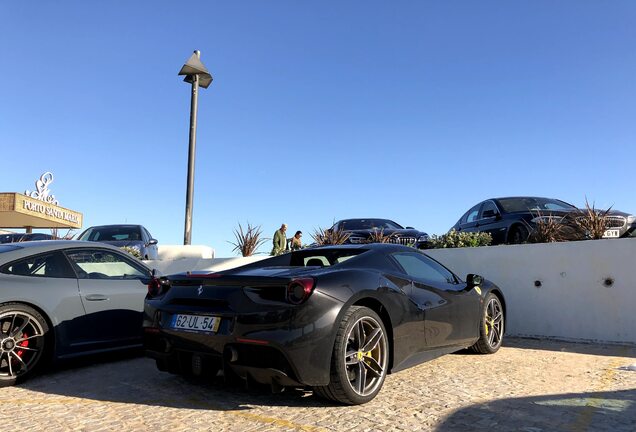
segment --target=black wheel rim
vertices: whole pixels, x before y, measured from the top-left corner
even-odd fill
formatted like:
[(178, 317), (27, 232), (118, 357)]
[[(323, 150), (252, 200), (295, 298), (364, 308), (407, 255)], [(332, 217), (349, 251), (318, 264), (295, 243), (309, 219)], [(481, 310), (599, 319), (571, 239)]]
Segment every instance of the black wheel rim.
[(502, 341), (504, 330), (504, 318), (503, 309), (500, 302), (497, 298), (491, 298), (486, 307), (484, 321), (484, 327), (487, 338), (487, 342), (491, 349), (495, 349), (499, 347)]
[(26, 312), (18, 311), (11, 311), (0, 314), (0, 379), (14, 379), (25, 374), (34, 368), (41, 356), (44, 348), (44, 330), (40, 322), (32, 315)]
[(376, 392), (381, 385), (386, 372), (387, 362), (387, 346), (386, 337), (380, 323), (371, 317), (363, 317), (356, 322), (349, 332), (345, 349), (345, 366), (349, 385), (354, 392), (361, 396), (367, 396)]

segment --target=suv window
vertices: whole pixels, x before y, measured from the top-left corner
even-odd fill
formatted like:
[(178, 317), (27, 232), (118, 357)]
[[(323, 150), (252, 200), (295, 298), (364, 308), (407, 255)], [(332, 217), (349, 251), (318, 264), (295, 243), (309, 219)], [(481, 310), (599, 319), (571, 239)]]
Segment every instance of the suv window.
[(455, 283), (456, 281), (452, 273), (438, 263), (422, 254), (413, 252), (404, 252), (402, 253), (396, 253), (392, 255), (402, 268), (406, 274), (415, 278), (445, 283)]

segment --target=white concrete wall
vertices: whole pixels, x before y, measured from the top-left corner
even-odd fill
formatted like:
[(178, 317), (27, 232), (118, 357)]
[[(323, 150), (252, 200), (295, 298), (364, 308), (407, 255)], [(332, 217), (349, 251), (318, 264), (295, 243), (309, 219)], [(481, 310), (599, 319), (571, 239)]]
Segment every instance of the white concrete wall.
[(215, 254), (214, 249), (208, 246), (198, 245), (164, 245), (158, 244), (158, 259), (166, 261), (187, 258), (214, 259)]
[[(492, 281), (500, 287), (505, 296), (508, 310), (507, 331), (508, 335), (547, 337), (565, 339), (636, 344), (636, 238), (559, 243), (499, 246), (472, 248), (430, 250), (425, 252), (444, 264), (463, 278), (469, 273), (477, 273)], [(607, 279), (614, 280), (611, 286), (604, 285)], [(541, 287), (535, 287), (535, 281), (540, 281)]]

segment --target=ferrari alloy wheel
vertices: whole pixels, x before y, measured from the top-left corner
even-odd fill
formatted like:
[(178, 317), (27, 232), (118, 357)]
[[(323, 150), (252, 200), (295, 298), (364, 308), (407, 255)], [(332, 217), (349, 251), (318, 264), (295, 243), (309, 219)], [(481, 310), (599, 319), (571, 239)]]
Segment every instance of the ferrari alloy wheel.
[(18, 380), (30, 375), (39, 365), (43, 357), (45, 346), (45, 337), (48, 327), (43, 317), (36, 311), (30, 307), (18, 304), (7, 304), (0, 307), (0, 387), (12, 385)]
[(481, 353), (488, 354), (495, 353), (500, 347), (503, 341), (504, 329), (504, 311), (500, 299), (494, 294), (490, 293), (485, 297), (480, 326), (480, 338), (472, 347), (474, 351)]
[(374, 398), (380, 390), (386, 377), (388, 364), (388, 345), (385, 327), (380, 317), (372, 310), (365, 307), (353, 306), (347, 312), (338, 330), (332, 356), (331, 375), (331, 383), (327, 386), (316, 389), (319, 394), (332, 400), (348, 404), (359, 404), (367, 402)]

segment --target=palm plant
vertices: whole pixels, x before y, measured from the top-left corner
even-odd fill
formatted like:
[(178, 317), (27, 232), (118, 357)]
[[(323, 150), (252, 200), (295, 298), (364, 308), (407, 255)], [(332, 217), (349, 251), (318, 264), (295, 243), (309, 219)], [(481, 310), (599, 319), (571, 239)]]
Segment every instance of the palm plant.
[(243, 228), (239, 222), (238, 229), (233, 230), (236, 239), (236, 243), (232, 242), (228, 242), (234, 246), (233, 251), (237, 251), (244, 257), (252, 256), (260, 246), (268, 240), (267, 238), (261, 238), (262, 233), (260, 225), (255, 227), (248, 222), (246, 231)]
[(350, 234), (340, 230), (327, 229), (317, 228), (311, 236), (318, 245), (337, 245), (344, 244), (349, 238)]
[(606, 210), (599, 210), (595, 209), (594, 204), (590, 205), (586, 197), (585, 205), (587, 207), (576, 214), (572, 218), (572, 223), (582, 234), (584, 238), (593, 239), (602, 239), (607, 228), (607, 223), (608, 215), (612, 207), (610, 207)]
[(373, 230), (372, 230), (367, 240), (368, 243), (388, 243), (392, 240), (391, 239), (395, 237), (395, 234), (384, 234), (384, 229), (380, 229), (380, 230), (375, 229)]
[(528, 240), (533, 243), (538, 243), (559, 242), (573, 239), (573, 228), (569, 222), (569, 218), (559, 216), (545, 215), (539, 211), (532, 213), (534, 224), (533, 226), (527, 223), (527, 227), (530, 233)]

